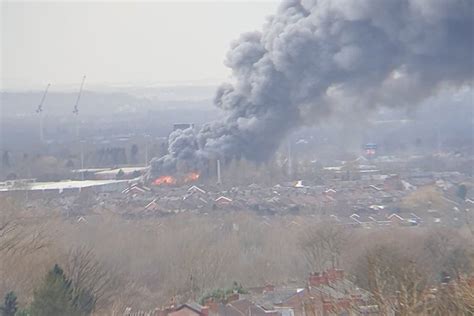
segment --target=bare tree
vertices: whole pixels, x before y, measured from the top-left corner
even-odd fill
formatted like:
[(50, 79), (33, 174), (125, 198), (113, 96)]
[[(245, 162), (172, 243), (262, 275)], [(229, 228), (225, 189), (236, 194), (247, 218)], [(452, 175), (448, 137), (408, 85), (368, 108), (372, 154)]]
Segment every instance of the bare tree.
[(461, 283), (460, 287), (460, 291), (461, 301), (466, 311), (467, 311), (472, 314), (474, 314), (474, 283), (473, 285), (471, 280), (471, 283), (467, 282), (465, 282)]
[(94, 250), (84, 247), (78, 247), (69, 251), (65, 267), (66, 275), (71, 279), (75, 292), (86, 291), (92, 295), (90, 304), (98, 309), (108, 306), (111, 302), (111, 300), (117, 293), (118, 288), (120, 284), (120, 280), (114, 270), (97, 260), (93, 251)]
[(437, 287), (430, 290), (429, 295), (427, 295), (426, 303), (423, 309), (423, 315), (447, 316), (468, 315), (473, 315), (474, 311), (474, 287), (467, 279), (460, 279), (448, 284), (442, 284)]
[(314, 271), (321, 271), (329, 267), (334, 268), (340, 267), (340, 259), (344, 246), (346, 245), (349, 238), (349, 232), (340, 226), (329, 224), (322, 224), (315, 227), (311, 227), (305, 230), (302, 234), (299, 243), (304, 256), (310, 269)]
[[(425, 302), (424, 294), (427, 287), (427, 275), (417, 263), (399, 249), (391, 245), (377, 245), (362, 255), (360, 265), (365, 272), (367, 287), (375, 302), (379, 307), (380, 315), (388, 315), (393, 312), (400, 316), (417, 315), (418, 311), (423, 310)], [(360, 272), (359, 277), (365, 273)]]
[(455, 230), (451, 229), (437, 229), (428, 232), (424, 237), (423, 248), (424, 251), (418, 256), (425, 261), (426, 267), (431, 267), (432, 278), (439, 279), (441, 273), (449, 275), (452, 279), (457, 278), (467, 273), (468, 274), (473, 272), (474, 267), (471, 259), (474, 254), (472, 240), (463, 236)]
[[(472, 238), (474, 238), (474, 209), (466, 206), (465, 204), (464, 208), (465, 215), (464, 213), (465, 218), (465, 222), (466, 226), (468, 229)], [(466, 204), (468, 203), (464, 203)]]
[(31, 253), (40, 249), (41, 249), (47, 245), (47, 239), (41, 227), (33, 227), (32, 225), (28, 225), (28, 219), (21, 217), (21, 209), (10, 199), (2, 199), (0, 202), (0, 207), (2, 211), (0, 214), (0, 256), (10, 254), (14, 252)]

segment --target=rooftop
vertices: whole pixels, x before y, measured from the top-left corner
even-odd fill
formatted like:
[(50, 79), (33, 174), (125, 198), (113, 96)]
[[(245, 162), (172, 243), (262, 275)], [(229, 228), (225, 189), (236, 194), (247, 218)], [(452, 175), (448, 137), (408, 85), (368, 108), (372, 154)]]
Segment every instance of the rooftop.
[(14, 186), (16, 185), (4, 186), (0, 186), (0, 192), (13, 191), (23, 191), (27, 190), (31, 191), (42, 190), (52, 190), (75, 189), (84, 188), (111, 184), (128, 182), (128, 180), (90, 180), (78, 181), (70, 180), (72, 181), (48, 182), (34, 182), (22, 185)]

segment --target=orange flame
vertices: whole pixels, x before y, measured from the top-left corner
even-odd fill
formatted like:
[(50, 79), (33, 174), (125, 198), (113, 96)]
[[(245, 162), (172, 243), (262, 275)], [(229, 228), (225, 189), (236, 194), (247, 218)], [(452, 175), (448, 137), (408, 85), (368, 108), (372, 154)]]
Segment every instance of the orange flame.
[(197, 181), (199, 179), (200, 175), (199, 173), (195, 172), (190, 172), (192, 173), (187, 174), (185, 178), (184, 177), (184, 181), (185, 183)]
[(172, 185), (177, 183), (175, 182), (177, 182), (175, 178), (171, 176), (162, 176), (154, 180), (153, 184), (156, 185), (162, 185), (166, 184), (167, 185)]

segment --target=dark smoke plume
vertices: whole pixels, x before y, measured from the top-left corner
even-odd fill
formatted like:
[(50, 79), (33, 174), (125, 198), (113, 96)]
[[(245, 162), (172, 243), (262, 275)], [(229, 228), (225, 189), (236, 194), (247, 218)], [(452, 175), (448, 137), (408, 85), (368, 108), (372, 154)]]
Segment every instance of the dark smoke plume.
[(227, 118), (223, 121), (207, 124), (200, 131), (187, 130), (174, 132), (169, 138), (169, 154), (152, 162), (153, 174), (175, 170), (179, 160), (194, 168), (199, 168), (209, 158), (225, 159), (242, 157), (256, 161), (265, 161), (277, 150), (282, 139), (291, 131), (305, 124), (314, 124), (331, 114), (348, 110), (359, 112), (378, 106), (412, 106), (444, 87), (458, 87), (465, 84), (472, 85), (474, 61), (474, 26), (473, 22), (474, 0), (310, 0), (306, 1), (288, 0), (281, 4), (276, 14), (269, 19), (262, 31), (244, 34), (232, 44), (225, 63), (232, 69), (234, 81), (218, 88), (214, 104), (227, 112)]

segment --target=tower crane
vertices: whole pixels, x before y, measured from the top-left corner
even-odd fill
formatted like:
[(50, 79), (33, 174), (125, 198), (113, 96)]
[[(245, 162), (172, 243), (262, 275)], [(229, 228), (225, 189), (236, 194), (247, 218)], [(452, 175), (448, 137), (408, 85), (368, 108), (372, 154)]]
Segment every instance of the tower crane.
[(86, 78), (85, 74), (82, 79), (81, 85), (79, 90), (75, 104), (72, 113), (75, 114), (76, 120), (76, 136), (78, 140), (79, 138), (79, 120), (78, 116), (79, 112), (79, 107), (78, 109), (80, 99), (82, 94), (84, 83)]
[(84, 75), (82, 79), (81, 85), (78, 93), (76, 101), (74, 106), (73, 113), (76, 115), (80, 114), (79, 113), (79, 109), (78, 107), (81, 95), (83, 90), (84, 82), (85, 82), (86, 76)]
[(44, 124), (43, 105), (49, 89), (50, 85), (50, 83), (49, 82), (43, 94), (40, 102), (36, 110), (36, 113), (39, 114), (40, 118), (40, 138), (41, 142), (44, 142), (44, 130), (43, 126)]

